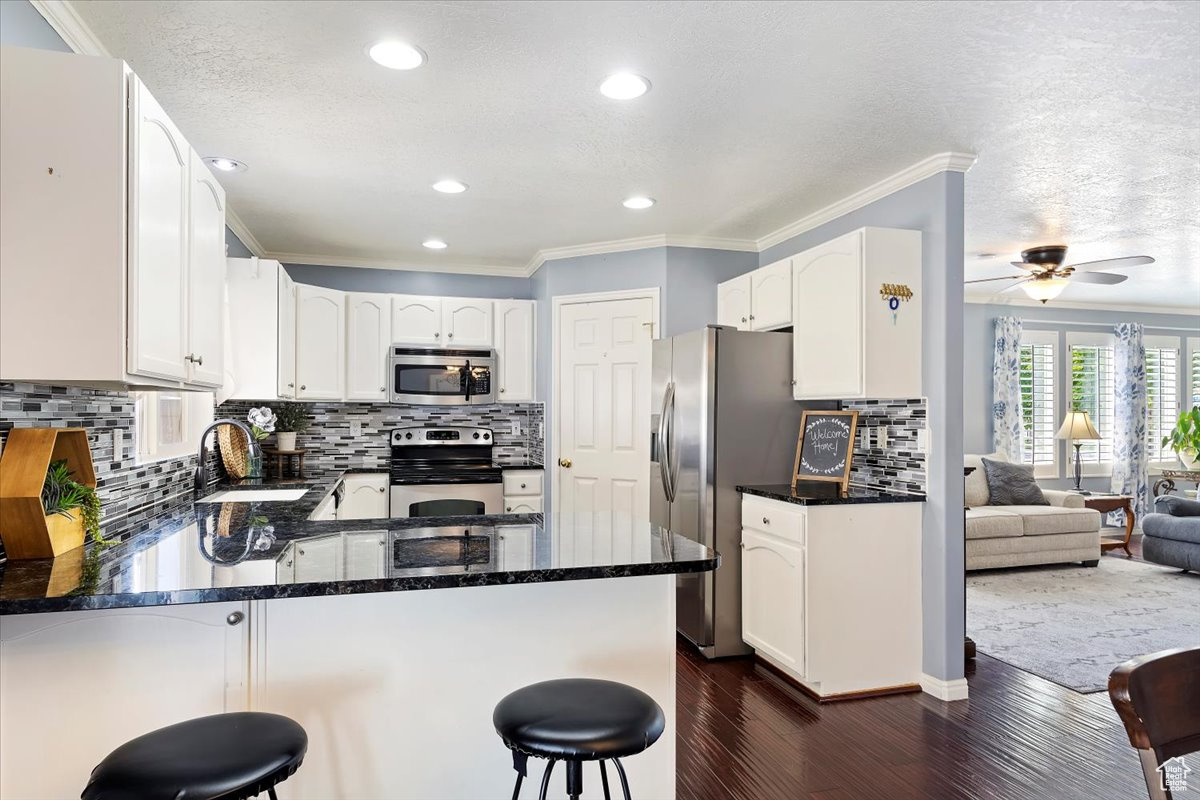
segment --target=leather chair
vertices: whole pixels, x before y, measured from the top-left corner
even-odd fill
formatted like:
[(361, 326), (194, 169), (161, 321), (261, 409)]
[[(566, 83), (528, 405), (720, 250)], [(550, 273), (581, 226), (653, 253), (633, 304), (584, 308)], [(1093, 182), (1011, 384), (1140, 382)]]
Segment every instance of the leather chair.
[(640, 753), (657, 741), (664, 731), (665, 719), (661, 707), (648, 695), (632, 687), (609, 681), (590, 679), (562, 679), (533, 684), (509, 694), (495, 708), (493, 720), (497, 732), (513, 754), (514, 769), (518, 772), (512, 800), (517, 800), (530, 756), (549, 759), (541, 783), (540, 800), (545, 800), (552, 770), (557, 761), (566, 762), (566, 789), (572, 800), (577, 800), (583, 790), (583, 762), (599, 761), (604, 797), (610, 799), (606, 762), (611, 760), (616, 767), (626, 800), (630, 800), (629, 784), (620, 758)]
[(207, 716), (172, 725), (140, 736), (118, 747), (95, 767), (81, 796), (82, 800), (241, 800), (266, 792), (271, 800), (277, 800), (274, 786), (290, 777), (301, 765), (307, 749), (307, 735), (299, 724), (285, 716), (254, 712), (238, 712)]
[(1109, 675), (1110, 698), (1125, 727), (1132, 746), (1138, 750), (1150, 800), (1172, 800), (1170, 788), (1164, 786), (1166, 776), (1161, 770), (1171, 771), (1173, 762), (1183, 772), (1182, 763), (1173, 760), (1189, 753), (1200, 752), (1200, 647), (1167, 650), (1133, 659), (1119, 666)]

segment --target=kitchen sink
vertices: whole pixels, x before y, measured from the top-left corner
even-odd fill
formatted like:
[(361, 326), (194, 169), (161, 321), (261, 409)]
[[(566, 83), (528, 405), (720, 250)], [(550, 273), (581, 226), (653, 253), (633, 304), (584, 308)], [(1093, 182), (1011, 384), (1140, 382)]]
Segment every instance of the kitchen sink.
[(202, 498), (197, 502), (208, 503), (293, 501), (300, 499), (307, 493), (308, 489), (248, 489), (246, 490), (229, 490), (219, 491)]

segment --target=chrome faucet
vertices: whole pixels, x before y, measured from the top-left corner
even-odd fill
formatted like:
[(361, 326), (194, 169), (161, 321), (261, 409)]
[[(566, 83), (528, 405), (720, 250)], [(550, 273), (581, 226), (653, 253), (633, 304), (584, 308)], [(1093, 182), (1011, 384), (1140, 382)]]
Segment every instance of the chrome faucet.
[(215, 420), (201, 433), (198, 454), (198, 463), (194, 475), (194, 487), (197, 500), (207, 492), (208, 479), (207, 468), (207, 454), (206, 441), (209, 434), (216, 428), (222, 425), (233, 425), (242, 431), (246, 436), (249, 443), (249, 455), (261, 458), (261, 449), (257, 440), (248, 426), (241, 421), (229, 418)]

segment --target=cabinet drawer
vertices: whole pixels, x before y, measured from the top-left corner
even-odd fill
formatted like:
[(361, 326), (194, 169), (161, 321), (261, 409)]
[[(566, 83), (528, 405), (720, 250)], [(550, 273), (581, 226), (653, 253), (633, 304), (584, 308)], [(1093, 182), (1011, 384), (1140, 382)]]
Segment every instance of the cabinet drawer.
[(504, 513), (519, 514), (525, 514), (542, 513), (543, 509), (543, 499), (539, 497), (516, 496), (518, 497), (504, 497)]
[(543, 473), (539, 470), (518, 470), (514, 471), (505, 471), (502, 476), (503, 486), (503, 493), (506, 497), (519, 495), (530, 496), (541, 496), (543, 492)]
[(767, 533), (796, 542), (804, 542), (806, 515), (804, 507), (787, 503), (760, 498), (753, 496), (743, 495), (742, 504), (742, 527)]

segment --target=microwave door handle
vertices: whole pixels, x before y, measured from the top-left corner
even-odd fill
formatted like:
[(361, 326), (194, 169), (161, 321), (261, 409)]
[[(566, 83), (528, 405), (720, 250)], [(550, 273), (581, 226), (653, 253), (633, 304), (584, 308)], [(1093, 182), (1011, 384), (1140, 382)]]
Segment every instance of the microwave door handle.
[(465, 400), (470, 402), (472, 391), (473, 377), (472, 375), (470, 361), (466, 359), (465, 364), (465, 377), (464, 381), (465, 387)]

